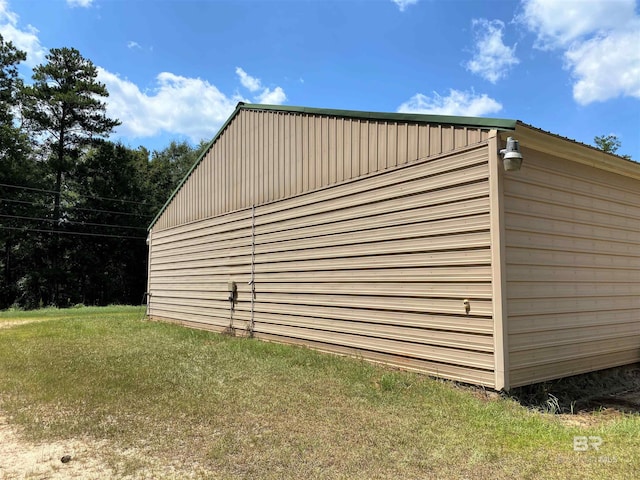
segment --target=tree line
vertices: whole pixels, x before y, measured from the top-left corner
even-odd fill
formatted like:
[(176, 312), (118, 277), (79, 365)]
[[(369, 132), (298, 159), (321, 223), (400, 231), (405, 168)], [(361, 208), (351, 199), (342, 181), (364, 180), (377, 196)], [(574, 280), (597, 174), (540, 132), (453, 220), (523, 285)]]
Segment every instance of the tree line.
[(25, 85), (18, 73), (18, 65), (26, 60), (26, 54), (0, 36), (0, 307), (36, 308), (41, 306), (102, 305), (116, 303), (139, 304), (146, 289), (147, 257), (146, 235), (149, 224), (206, 145), (202, 143), (194, 147), (185, 142), (173, 142), (163, 150), (150, 152), (144, 147), (132, 148), (108, 139), (120, 122), (107, 116), (104, 100), (109, 96), (106, 87), (98, 81), (96, 66), (73, 48), (51, 49), (42, 64), (34, 67), (31, 85)]

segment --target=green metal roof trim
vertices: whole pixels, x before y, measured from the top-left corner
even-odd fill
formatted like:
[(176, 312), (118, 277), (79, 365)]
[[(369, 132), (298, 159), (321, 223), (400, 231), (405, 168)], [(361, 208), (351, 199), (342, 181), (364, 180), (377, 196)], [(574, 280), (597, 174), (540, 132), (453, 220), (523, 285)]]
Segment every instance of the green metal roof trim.
[(373, 120), (386, 120), (400, 122), (411, 122), (475, 127), (510, 130), (515, 130), (517, 120), (476, 117), (450, 116), (406, 113), (373, 112), (352, 110), (329, 109), (305, 107), (253, 104), (239, 104), (238, 108), (249, 110), (276, 111), (291, 113), (302, 113), (350, 118), (359, 118)]
[(359, 118), (373, 120), (420, 123), (463, 126), (503, 130), (515, 130), (518, 120), (477, 117), (450, 116), (404, 113), (371, 112), (352, 110), (329, 109), (306, 107), (258, 104), (247, 104), (239, 102), (234, 111), (222, 126), (203, 152), (190, 169), (150, 224), (148, 230), (150, 231), (170, 203), (227, 127), (241, 110), (269, 111), (289, 113), (300, 113), (349, 118)]

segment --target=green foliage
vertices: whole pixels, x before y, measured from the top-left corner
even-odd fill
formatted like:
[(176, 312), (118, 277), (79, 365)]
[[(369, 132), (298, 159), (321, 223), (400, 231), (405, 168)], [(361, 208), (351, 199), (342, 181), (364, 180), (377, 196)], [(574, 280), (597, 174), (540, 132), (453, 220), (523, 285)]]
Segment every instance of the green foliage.
[(616, 135), (603, 135), (594, 137), (594, 142), (597, 147), (605, 152), (615, 154), (621, 146), (621, 142)]
[[(617, 152), (622, 145), (621, 141), (620, 141), (616, 135), (611, 134), (607, 135), (598, 136), (594, 137), (594, 142), (595, 146), (606, 153), (617, 154)], [(631, 155), (620, 155), (624, 158), (631, 160)]]
[(104, 84), (97, 81), (97, 69), (90, 60), (86, 59), (74, 48), (53, 48), (46, 56), (47, 63), (34, 67), (33, 84), (24, 88), (24, 95), (27, 100), (24, 110), (25, 117), (31, 127), (37, 132), (46, 136), (44, 141), (53, 147), (56, 154), (56, 161), (61, 162), (66, 159), (59, 154), (73, 158), (73, 150), (90, 143), (93, 138), (106, 136), (121, 122), (107, 117), (105, 112), (106, 106), (100, 99), (108, 96), (108, 92)]
[(196, 161), (208, 144), (203, 142), (197, 147), (192, 147), (186, 142), (178, 142), (172, 141), (168, 147), (160, 151), (154, 151), (149, 165), (148, 176), (149, 200), (156, 205), (158, 210), (162, 207), (176, 187)]
[[(0, 184), (18, 187), (0, 187), (0, 309), (12, 306), (30, 309), (43, 306), (102, 305), (113, 303), (138, 304), (146, 288), (147, 263), (146, 228), (207, 144), (192, 147), (186, 142), (173, 142), (165, 149), (151, 153), (142, 147), (135, 149), (105, 139), (120, 122), (106, 115), (104, 99), (109, 95), (106, 87), (97, 80), (97, 68), (74, 48), (51, 49), (44, 64), (35, 67), (32, 85), (24, 86), (18, 76), (17, 65), (27, 57), (0, 36)], [(25, 122), (17, 124), (18, 117)]]

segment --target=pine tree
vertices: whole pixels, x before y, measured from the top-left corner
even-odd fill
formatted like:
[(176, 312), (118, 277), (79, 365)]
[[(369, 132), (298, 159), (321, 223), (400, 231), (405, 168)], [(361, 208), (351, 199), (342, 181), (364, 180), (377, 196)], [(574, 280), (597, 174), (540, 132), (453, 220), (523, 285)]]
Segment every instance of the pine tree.
[[(65, 175), (74, 168), (82, 151), (90, 145), (93, 140), (107, 137), (120, 122), (106, 116), (106, 105), (101, 99), (108, 97), (106, 86), (97, 80), (98, 71), (92, 62), (81, 55), (79, 51), (73, 48), (50, 49), (46, 57), (47, 62), (34, 68), (33, 84), (24, 88), (24, 117), (29, 127), (38, 139), (51, 174), (54, 178), (54, 207), (53, 212), (54, 228), (59, 228), (57, 221), (61, 219), (60, 200)], [(59, 306), (59, 242), (56, 235), (53, 242), (51, 252), (54, 275), (53, 295), (55, 304)]]

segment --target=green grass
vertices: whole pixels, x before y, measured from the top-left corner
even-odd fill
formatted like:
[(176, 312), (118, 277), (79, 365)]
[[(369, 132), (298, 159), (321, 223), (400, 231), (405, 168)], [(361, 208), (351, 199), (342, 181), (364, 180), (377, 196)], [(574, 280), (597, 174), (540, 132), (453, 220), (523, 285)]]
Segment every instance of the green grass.
[[(551, 478), (639, 478), (640, 416), (631, 414), (595, 412), (580, 424), (571, 425), (559, 417), (528, 409), (509, 398), (483, 395), (481, 390), (460, 388), (448, 382), (300, 348), (220, 335), (142, 320), (143, 310), (131, 306), (26, 312), (0, 312), (0, 410), (32, 441), (86, 438), (105, 442), (101, 455), (119, 475), (142, 474), (151, 469), (172, 479), (196, 472), (196, 478)], [(604, 442), (599, 451), (574, 452), (573, 436), (601, 436)], [(119, 453), (126, 449), (137, 453), (124, 458)]]

